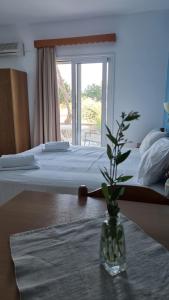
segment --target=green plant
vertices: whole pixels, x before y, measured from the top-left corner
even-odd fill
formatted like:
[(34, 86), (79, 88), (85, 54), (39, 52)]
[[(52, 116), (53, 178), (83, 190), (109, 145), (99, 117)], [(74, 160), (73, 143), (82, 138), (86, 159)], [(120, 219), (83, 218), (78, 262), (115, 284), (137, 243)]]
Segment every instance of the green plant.
[(114, 137), (107, 125), (106, 127), (107, 131), (106, 135), (109, 141), (107, 145), (107, 154), (109, 161), (109, 170), (105, 167), (101, 172), (107, 183), (102, 183), (102, 191), (104, 196), (106, 200), (108, 213), (111, 219), (112, 219), (112, 223), (116, 222), (117, 217), (119, 210), (118, 203), (117, 201), (124, 191), (124, 188), (116, 184), (122, 183), (132, 178), (132, 176), (124, 176), (123, 174), (119, 175), (117, 173), (119, 163), (120, 164), (127, 159), (130, 154), (131, 150), (127, 150), (126, 152), (121, 152), (124, 146), (127, 141), (125, 138), (125, 132), (129, 127), (131, 122), (138, 119), (140, 116), (138, 112), (131, 112), (127, 114), (122, 111), (121, 118), (121, 122), (116, 121), (118, 126), (117, 131)]
[(90, 98), (96, 101), (101, 101), (102, 95), (102, 89), (101, 85), (97, 85), (93, 83), (93, 84), (87, 86), (84, 91), (83, 94), (84, 97)]
[[(90, 98), (85, 98), (87, 99), (82, 99), (82, 118), (83, 122), (89, 123), (92, 124), (100, 124), (101, 116), (101, 104), (100, 102), (96, 102), (94, 101)], [(99, 126), (98, 128), (100, 128)]]

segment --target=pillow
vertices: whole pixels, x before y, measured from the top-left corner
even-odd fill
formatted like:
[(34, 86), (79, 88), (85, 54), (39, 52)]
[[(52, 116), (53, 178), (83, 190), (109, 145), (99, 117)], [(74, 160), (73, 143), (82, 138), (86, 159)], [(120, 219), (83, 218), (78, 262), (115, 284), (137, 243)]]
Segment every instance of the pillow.
[(151, 131), (146, 135), (141, 144), (139, 150), (140, 150), (140, 154), (143, 155), (144, 152), (150, 148), (152, 144), (161, 138), (166, 136), (166, 132), (162, 132), (158, 130), (153, 130)]
[(138, 174), (138, 178), (141, 183), (145, 185), (149, 185), (158, 182), (164, 174), (165, 173), (169, 166), (169, 139), (167, 138), (161, 138), (155, 142), (143, 155), (140, 162)]

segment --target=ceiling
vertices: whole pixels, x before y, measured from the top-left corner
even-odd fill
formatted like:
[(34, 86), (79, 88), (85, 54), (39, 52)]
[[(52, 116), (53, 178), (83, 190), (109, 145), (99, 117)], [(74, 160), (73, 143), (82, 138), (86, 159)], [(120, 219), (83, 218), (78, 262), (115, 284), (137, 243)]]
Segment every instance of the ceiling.
[(169, 10), (169, 0), (11, 0), (0, 0), (0, 25), (23, 23), (32, 23), (47, 22), (64, 20), (69, 20), (92, 17), (112, 15), (123, 14), (127, 14), (141, 12), (164, 10)]

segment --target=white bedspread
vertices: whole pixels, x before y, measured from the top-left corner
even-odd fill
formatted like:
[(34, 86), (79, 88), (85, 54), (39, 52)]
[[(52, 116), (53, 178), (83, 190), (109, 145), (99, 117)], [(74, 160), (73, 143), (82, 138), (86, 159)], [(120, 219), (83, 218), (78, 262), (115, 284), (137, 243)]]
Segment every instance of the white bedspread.
[[(0, 204), (23, 190), (30, 190), (65, 193), (70, 193), (74, 194), (77, 193), (78, 187), (83, 184), (84, 184), (91, 190), (98, 188), (104, 180), (99, 169), (107, 165), (108, 167), (108, 160), (105, 152), (105, 148), (93, 147), (71, 146), (69, 150), (65, 152), (42, 152), (43, 145), (41, 145), (25, 152), (26, 153), (34, 153), (40, 165), (40, 169), (34, 170), (28, 170), (6, 171), (0, 172)], [(139, 149), (133, 149), (131, 154), (127, 160), (119, 166), (119, 173), (123, 174), (131, 175), (135, 176), (127, 183), (138, 184), (137, 179), (137, 175), (140, 158)]]

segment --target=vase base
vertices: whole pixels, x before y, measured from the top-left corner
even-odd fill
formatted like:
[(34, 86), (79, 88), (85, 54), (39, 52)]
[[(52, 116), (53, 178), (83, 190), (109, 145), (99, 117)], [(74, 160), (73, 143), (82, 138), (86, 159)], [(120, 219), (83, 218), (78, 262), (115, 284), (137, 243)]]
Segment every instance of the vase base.
[(126, 271), (126, 263), (124, 263), (121, 265), (113, 265), (113, 266), (108, 264), (105, 262), (103, 263), (102, 264), (102, 265), (107, 272), (112, 276), (115, 276), (122, 272)]

